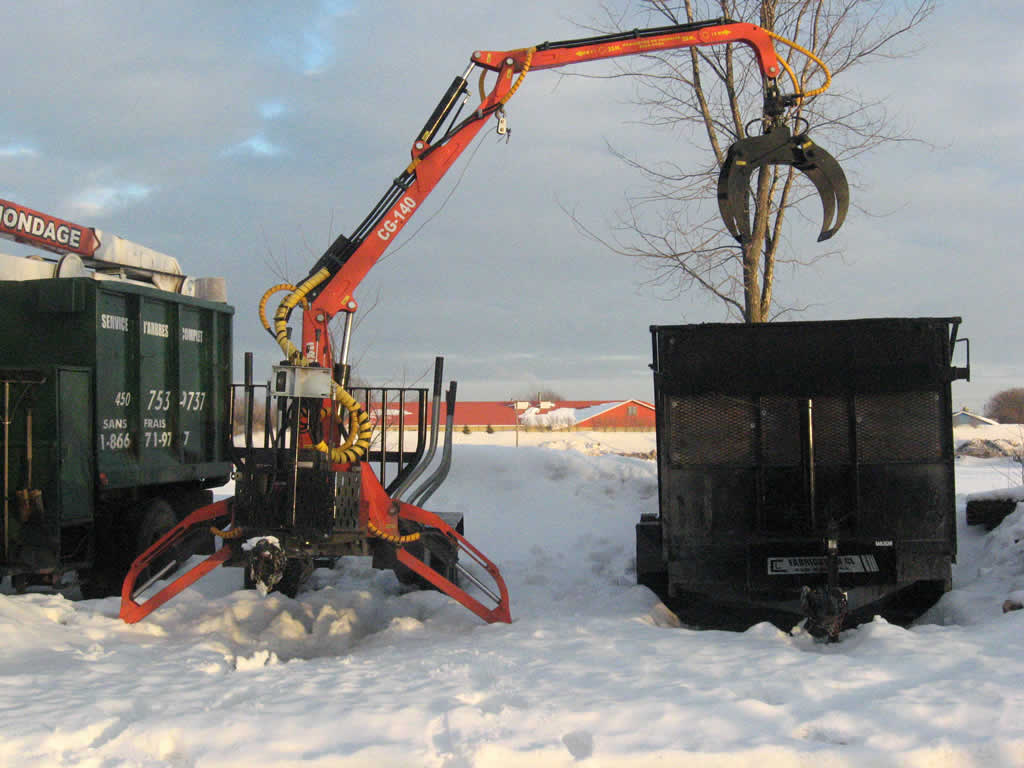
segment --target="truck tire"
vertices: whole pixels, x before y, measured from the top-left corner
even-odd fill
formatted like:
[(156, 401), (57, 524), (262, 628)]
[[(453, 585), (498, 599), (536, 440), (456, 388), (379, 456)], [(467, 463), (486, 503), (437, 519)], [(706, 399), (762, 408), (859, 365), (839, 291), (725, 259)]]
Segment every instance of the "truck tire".
[[(128, 530), (119, 538), (124, 548), (119, 557), (115, 557), (115, 551), (107, 551), (99, 563), (84, 576), (80, 588), (82, 595), (85, 599), (96, 599), (120, 594), (123, 581), (132, 562), (177, 523), (175, 512), (168, 502), (158, 497), (146, 502), (135, 515), (134, 531)], [(148, 577), (145, 572), (140, 575), (138, 583), (144, 583)], [(163, 563), (158, 561), (157, 568)], [(113, 531), (106, 534), (112, 536)]]
[[(143, 506), (138, 516), (132, 561), (138, 557), (174, 527), (178, 521), (174, 510), (168, 502), (161, 498), (154, 498)], [(153, 561), (151, 565), (140, 573), (137, 580), (137, 585), (145, 584), (152, 576), (160, 571), (169, 561), (182, 556), (180, 552), (169, 551)]]
[[(186, 490), (169, 499), (172, 504), (178, 521), (182, 520), (195, 510), (213, 503), (213, 492), (209, 490)], [(209, 528), (191, 531), (187, 538), (192, 554), (212, 555), (215, 550), (215, 537), (209, 532)]]
[(133, 559), (141, 554), (176, 525), (178, 521), (174, 510), (168, 502), (159, 497), (150, 501), (143, 507), (138, 519), (135, 548)]

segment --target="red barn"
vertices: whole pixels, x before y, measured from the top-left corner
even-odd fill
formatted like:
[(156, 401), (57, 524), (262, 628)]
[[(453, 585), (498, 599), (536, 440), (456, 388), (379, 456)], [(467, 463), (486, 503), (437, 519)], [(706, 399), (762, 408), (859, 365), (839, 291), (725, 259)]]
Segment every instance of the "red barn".
[(636, 400), (598, 404), (585, 408), (582, 413), (578, 409), (577, 414), (582, 417), (576, 423), (576, 429), (655, 429), (655, 409), (652, 403)]

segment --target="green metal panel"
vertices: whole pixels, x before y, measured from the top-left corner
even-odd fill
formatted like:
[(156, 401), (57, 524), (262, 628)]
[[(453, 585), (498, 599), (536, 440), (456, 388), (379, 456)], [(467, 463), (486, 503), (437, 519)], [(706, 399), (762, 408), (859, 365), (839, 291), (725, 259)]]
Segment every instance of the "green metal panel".
[(93, 519), (93, 464), (91, 451), (83, 450), (83, 446), (92, 446), (91, 374), (88, 370), (59, 369), (57, 373), (58, 408), (59, 418), (59, 495), (61, 523), (83, 522)]
[(93, 335), (96, 360), (96, 433), (95, 438), (97, 469), (109, 482), (111, 473), (119, 474), (125, 466), (136, 464), (135, 439), (139, 428), (135, 408), (138, 398), (138, 356), (134, 346), (137, 333), (132, 334), (131, 306), (135, 297), (129, 294), (105, 290), (95, 291), (95, 322), (86, 330), (87, 315), (82, 318), (81, 331)]
[(144, 465), (164, 467), (178, 462), (178, 442), (182, 438), (178, 416), (178, 339), (171, 329), (177, 329), (176, 307), (165, 302), (143, 297), (139, 305), (141, 332), (138, 336), (140, 366), (139, 398), (137, 402), (142, 431), (138, 432), (138, 456)]
[[(92, 397), (84, 400), (93, 423), (91, 444), (81, 449), (92, 456), (94, 477), (101, 488), (116, 489), (171, 483), (214, 482), (228, 477), (231, 467), (228, 456), (227, 400), (231, 375), (231, 322), (233, 308), (225, 304), (199, 300), (127, 283), (79, 278), (67, 278), (0, 283), (0, 368), (74, 366), (93, 370)], [(38, 415), (42, 423), (48, 419), (57, 430), (57, 393), (47, 401), (53, 413)]]

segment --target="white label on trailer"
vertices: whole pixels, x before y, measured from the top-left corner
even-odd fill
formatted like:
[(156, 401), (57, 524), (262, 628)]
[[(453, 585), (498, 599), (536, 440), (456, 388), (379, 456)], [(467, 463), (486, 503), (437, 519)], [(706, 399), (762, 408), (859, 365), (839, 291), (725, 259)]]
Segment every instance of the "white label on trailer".
[[(800, 557), (771, 557), (767, 559), (767, 574), (772, 575), (795, 575), (823, 573), (827, 573), (826, 556), (802, 556)], [(879, 567), (873, 554), (863, 555), (842, 555), (838, 557), (838, 572), (843, 573), (878, 573)]]

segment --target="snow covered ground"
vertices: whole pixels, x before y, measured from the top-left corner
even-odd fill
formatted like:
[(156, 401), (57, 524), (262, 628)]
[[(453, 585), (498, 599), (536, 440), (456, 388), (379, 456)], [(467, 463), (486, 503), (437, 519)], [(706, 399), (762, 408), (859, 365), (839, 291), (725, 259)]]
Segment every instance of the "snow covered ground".
[[(991, 533), (966, 528), (960, 495), (960, 556), (954, 589), (915, 628), (903, 629), (878, 620), (845, 633), (839, 645), (820, 645), (804, 634), (786, 635), (765, 623), (740, 634), (682, 628), (649, 591), (632, 583), (633, 527), (641, 512), (657, 510), (656, 464), (616, 453), (644, 453), (653, 447), (653, 433), (529, 433), (513, 448), (514, 434), (460, 436), (450, 477), (428, 506), (466, 512), (468, 537), (499, 564), (511, 590), (514, 624), (487, 626), (439, 593), (403, 591), (390, 572), (374, 572), (362, 558), (347, 558), (334, 570), (321, 569), (297, 600), (240, 590), (241, 572), (223, 568), (136, 626), (119, 622), (117, 599), (74, 602), (59, 596), (0, 594), (0, 766), (128, 766), (569, 766), (1005, 766), (1024, 764), (1024, 611), (1001, 613), (1003, 599), (1024, 589), (1024, 506)], [(957, 468), (958, 494), (1020, 484), (1020, 466), (1007, 459), (960, 459)]]

